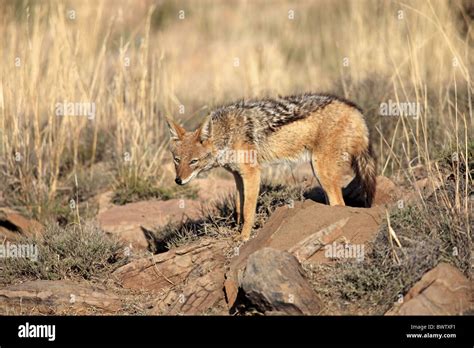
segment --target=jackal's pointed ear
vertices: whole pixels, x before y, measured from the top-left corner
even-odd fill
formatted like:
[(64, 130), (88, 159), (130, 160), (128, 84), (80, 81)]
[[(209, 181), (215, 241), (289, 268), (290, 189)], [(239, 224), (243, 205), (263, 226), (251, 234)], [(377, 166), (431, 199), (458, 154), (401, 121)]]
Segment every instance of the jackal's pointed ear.
[(212, 121), (211, 116), (208, 116), (204, 121), (197, 131), (197, 135), (199, 138), (201, 142), (205, 141), (212, 137)]
[(166, 116), (166, 121), (169, 128), (171, 140), (175, 141), (183, 139), (185, 132), (186, 132), (184, 128), (180, 126), (180, 125), (170, 118)]

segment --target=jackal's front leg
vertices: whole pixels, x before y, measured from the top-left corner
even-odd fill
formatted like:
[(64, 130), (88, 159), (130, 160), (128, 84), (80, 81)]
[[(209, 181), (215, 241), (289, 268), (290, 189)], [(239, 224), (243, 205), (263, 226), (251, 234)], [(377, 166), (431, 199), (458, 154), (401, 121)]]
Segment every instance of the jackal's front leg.
[(242, 221), (242, 209), (244, 198), (243, 183), (242, 178), (239, 173), (235, 172), (231, 172), (234, 176), (235, 181), (236, 185), (236, 191), (237, 189), (235, 202), (236, 210), (236, 220), (238, 226)]
[(244, 241), (248, 240), (255, 220), (256, 206), (259, 193), (260, 185), (260, 179), (261, 173), (260, 168), (253, 166), (246, 166), (241, 169), (241, 174), (243, 182), (244, 193), (243, 212), (243, 218), (244, 222), (241, 234), (240, 239)]

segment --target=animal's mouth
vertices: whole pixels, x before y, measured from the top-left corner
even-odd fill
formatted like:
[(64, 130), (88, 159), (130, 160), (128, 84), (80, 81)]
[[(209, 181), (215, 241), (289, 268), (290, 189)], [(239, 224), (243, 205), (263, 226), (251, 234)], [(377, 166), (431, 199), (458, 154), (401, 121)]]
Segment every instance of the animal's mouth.
[(181, 179), (181, 180), (178, 184), (182, 186), (185, 185), (190, 182), (193, 178), (197, 176), (198, 172), (196, 171), (197, 172), (193, 172), (189, 177), (185, 179)]

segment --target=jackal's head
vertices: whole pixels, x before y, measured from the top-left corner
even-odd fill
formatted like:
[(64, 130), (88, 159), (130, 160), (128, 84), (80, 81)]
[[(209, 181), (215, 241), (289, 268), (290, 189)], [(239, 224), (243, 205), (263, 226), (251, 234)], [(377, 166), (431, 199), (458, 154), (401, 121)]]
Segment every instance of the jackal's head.
[(176, 171), (176, 177), (175, 182), (181, 186), (189, 182), (201, 172), (212, 168), (215, 162), (215, 157), (213, 154), (212, 129), (211, 120), (209, 116), (204, 123), (196, 130), (192, 132), (188, 132), (182, 127), (171, 119), (167, 119), (171, 137), (170, 145), (170, 149), (172, 153)]

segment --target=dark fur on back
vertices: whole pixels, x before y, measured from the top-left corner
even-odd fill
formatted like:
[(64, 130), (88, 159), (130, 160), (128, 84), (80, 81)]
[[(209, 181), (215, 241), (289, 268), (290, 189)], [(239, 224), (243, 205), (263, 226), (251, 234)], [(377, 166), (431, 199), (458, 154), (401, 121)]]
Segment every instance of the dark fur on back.
[(264, 131), (266, 134), (277, 131), (280, 127), (290, 123), (304, 118), (316, 111), (324, 108), (335, 101), (342, 102), (363, 112), (357, 105), (343, 98), (329, 94), (306, 93), (302, 94), (275, 98), (269, 98), (249, 100), (241, 100), (218, 108), (211, 113), (211, 117), (213, 121), (218, 121), (231, 114), (236, 117), (243, 117), (242, 121), (252, 126), (246, 130), (249, 136), (250, 140), (253, 138), (252, 129), (257, 127)]

